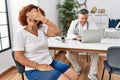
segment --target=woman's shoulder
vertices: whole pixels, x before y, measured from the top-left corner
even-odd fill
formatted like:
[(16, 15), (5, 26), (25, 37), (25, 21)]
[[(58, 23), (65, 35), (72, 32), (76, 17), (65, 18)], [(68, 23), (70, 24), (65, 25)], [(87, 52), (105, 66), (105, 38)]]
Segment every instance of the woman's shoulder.
[(20, 29), (15, 32), (15, 36), (22, 36), (26, 33), (25, 32), (24, 28), (22, 28)]
[(24, 28), (20, 28), (18, 31), (17, 29), (15, 34), (20, 34), (24, 32)]

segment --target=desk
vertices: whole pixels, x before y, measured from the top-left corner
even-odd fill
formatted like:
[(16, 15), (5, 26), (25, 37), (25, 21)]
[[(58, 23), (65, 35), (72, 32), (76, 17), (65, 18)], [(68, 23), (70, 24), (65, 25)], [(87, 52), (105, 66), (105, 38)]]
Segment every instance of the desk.
[(108, 48), (108, 47), (113, 46), (120, 46), (120, 39), (119, 41), (118, 39), (119, 43), (116, 42), (112, 43), (108, 42), (107, 44), (107, 42), (93, 43), (82, 43), (79, 41), (67, 39), (65, 43), (61, 42), (60, 39), (53, 38), (49, 38), (48, 41), (50, 51), (51, 50), (60, 50), (67, 51), (82, 52), (97, 53), (104, 53), (102, 54), (106, 53), (106, 52)]

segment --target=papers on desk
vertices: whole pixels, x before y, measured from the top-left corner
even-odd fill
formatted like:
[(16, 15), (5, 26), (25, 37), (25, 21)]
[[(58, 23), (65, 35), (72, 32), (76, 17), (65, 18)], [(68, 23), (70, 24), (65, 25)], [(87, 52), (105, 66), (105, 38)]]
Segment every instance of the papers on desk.
[[(58, 42), (62, 42), (61, 39), (61, 37), (59, 36), (55, 36), (57, 37), (49, 37), (48, 40), (49, 41), (53, 42), (52, 41)], [(71, 40), (72, 40), (72, 39), (65, 37), (65, 42)]]
[(104, 38), (113, 38), (120, 39), (120, 30), (119, 29), (111, 28), (107, 28), (109, 29), (105, 29), (104, 36)]

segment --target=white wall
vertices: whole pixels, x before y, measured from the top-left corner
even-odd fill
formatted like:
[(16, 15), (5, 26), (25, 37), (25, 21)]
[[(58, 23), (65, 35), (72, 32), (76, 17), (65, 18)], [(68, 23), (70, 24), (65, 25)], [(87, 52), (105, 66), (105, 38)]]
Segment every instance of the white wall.
[(108, 14), (110, 18), (115, 19), (120, 19), (120, 9), (119, 8), (120, 0), (87, 0), (87, 6), (90, 11), (91, 9), (91, 8), (95, 6), (99, 9), (104, 8), (102, 9), (106, 9), (106, 13)]
[(22, 8), (23, 7), (26, 5), (30, 4), (34, 4), (37, 5), (37, 0), (8, 0), (9, 4), (9, 10), (10, 14), (9, 18), (10, 16), (10, 21), (13, 32), (13, 36), (15, 33), (16, 32), (21, 28), (20, 22), (19, 24), (18, 18), (19, 12)]
[(52, 0), (52, 2), (49, 1), (51, 0), (38, 0), (38, 6), (39, 6), (45, 11), (46, 15), (46, 17), (52, 21), (58, 26), (59, 26), (58, 23), (58, 12), (56, 8), (56, 4), (57, 4), (59, 0)]
[(11, 50), (7, 50), (9, 51), (6, 51), (3, 53), (4, 52), (0, 53), (0, 74), (12, 66), (13, 66), (13, 63), (11, 55)]
[[(11, 35), (12, 38), (14, 33), (15, 35), (15, 32), (21, 28), (20, 24), (19, 26), (18, 18), (18, 14), (20, 9), (25, 5), (29, 4), (30, 3), (38, 5), (37, 4), (37, 0), (8, 0), (8, 7), (9, 15), (9, 19), (10, 23), (9, 21), (10, 25)], [(11, 54), (12, 50), (10, 50), (0, 53), (0, 74), (4, 72), (4, 71), (8, 69), (12, 66), (14, 65), (14, 63), (12, 59)]]

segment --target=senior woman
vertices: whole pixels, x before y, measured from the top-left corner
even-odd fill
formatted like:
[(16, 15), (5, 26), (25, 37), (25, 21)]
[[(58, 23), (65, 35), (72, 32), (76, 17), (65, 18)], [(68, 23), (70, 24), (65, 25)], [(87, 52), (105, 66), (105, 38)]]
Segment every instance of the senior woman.
[(52, 58), (48, 49), (48, 46), (47, 37), (53, 37), (59, 35), (61, 31), (59, 29), (54, 23), (45, 17), (45, 12), (40, 8), (39, 7), (32, 4), (29, 4), (22, 8), (19, 13), (19, 20), (20, 24), (24, 27), (14, 36), (13, 47), (13, 51), (15, 52), (14, 57), (15, 55), (15, 60), (16, 60), (20, 63), (25, 66), (25, 73), (28, 79), (29, 80), (77, 80), (78, 77), (76, 72), (66, 64), (60, 61), (52, 59)]

